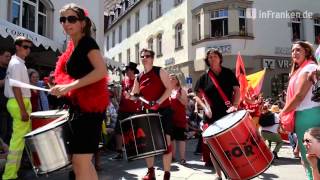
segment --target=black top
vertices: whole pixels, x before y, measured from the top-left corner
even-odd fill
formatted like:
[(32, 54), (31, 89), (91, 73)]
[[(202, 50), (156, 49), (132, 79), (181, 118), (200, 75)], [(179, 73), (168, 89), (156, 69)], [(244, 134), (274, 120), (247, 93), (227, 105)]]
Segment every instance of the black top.
[[(196, 83), (195, 87), (195, 91), (198, 92), (202, 89), (209, 100), (210, 105), (212, 112), (212, 117), (209, 121), (209, 123), (212, 123), (227, 114), (226, 112), (227, 108), (224, 101), (218, 92), (217, 89), (212, 82), (208, 74), (208, 72), (206, 72), (206, 73), (202, 75)], [(219, 75), (216, 75), (213, 73), (216, 78), (218, 82), (218, 83), (230, 102), (232, 103), (233, 93), (233, 87), (235, 86), (239, 86), (239, 83), (234, 74), (230, 69), (223, 67)]]
[(66, 70), (69, 75), (73, 78), (75, 79), (79, 79), (83, 77), (89, 73), (93, 70), (93, 66), (88, 58), (88, 54), (91, 50), (95, 49), (99, 49), (99, 47), (96, 42), (92, 37), (88, 36), (85, 36), (80, 39), (78, 44), (75, 48), (70, 58), (66, 64)]

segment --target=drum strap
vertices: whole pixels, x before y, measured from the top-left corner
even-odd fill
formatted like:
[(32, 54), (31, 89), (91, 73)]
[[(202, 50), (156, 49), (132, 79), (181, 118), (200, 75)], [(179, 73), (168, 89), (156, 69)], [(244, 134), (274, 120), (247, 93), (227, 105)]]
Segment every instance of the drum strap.
[(210, 71), (209, 69), (208, 74), (212, 82), (217, 89), (219, 94), (222, 98), (225, 103), (226, 106), (229, 107), (231, 106), (231, 102), (230, 102), (225, 94), (221, 88), (219, 84), (212, 71)]

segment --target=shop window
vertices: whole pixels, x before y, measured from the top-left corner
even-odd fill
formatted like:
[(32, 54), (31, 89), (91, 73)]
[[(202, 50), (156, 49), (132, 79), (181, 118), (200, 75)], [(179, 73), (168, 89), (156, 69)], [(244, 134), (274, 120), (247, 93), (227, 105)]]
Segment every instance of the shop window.
[(197, 33), (198, 35), (197, 34), (198, 40), (201, 40), (201, 18), (200, 14), (196, 16), (197, 29)]
[(127, 49), (127, 65), (130, 61), (130, 58), (131, 54), (130, 49)]
[(135, 32), (139, 31), (140, 29), (140, 12), (138, 12), (140, 11), (136, 12), (135, 17)]
[(182, 48), (182, 23), (178, 23), (175, 27), (175, 48), (177, 49)]
[(316, 44), (320, 44), (320, 18), (316, 18), (318, 19), (314, 19), (314, 26), (315, 38), (315, 42)]
[(148, 49), (154, 50), (153, 49), (153, 38), (150, 38), (148, 41)]
[(113, 30), (112, 35), (112, 47), (116, 46), (115, 45), (115, 37), (116, 35), (115, 30)]
[(153, 20), (153, 1), (151, 1), (150, 3), (149, 1), (148, 8), (148, 23), (151, 23)]
[(292, 41), (294, 41), (301, 40), (302, 38), (302, 19), (298, 17), (294, 18), (291, 19), (292, 33)]
[(211, 37), (219, 37), (228, 35), (228, 10), (226, 9), (219, 9), (221, 10), (216, 10), (211, 13), (211, 19), (210, 17), (211, 23)]
[(128, 20), (127, 18), (127, 38), (129, 38), (131, 34), (131, 21), (130, 16)]
[(119, 53), (118, 56), (118, 62), (122, 63), (122, 53)]
[(242, 8), (240, 9), (239, 10), (239, 35), (241, 36), (245, 36), (247, 34), (246, 23), (246, 9)]
[(162, 55), (162, 34), (158, 34), (157, 37), (157, 57), (163, 56)]
[(118, 38), (120, 44), (122, 40), (122, 25), (119, 25), (119, 33)]
[(139, 64), (140, 52), (140, 46), (138, 42), (135, 46), (135, 51), (136, 63)]
[(156, 0), (156, 17), (160, 17), (162, 14), (162, 12), (161, 7), (162, 9), (161, 4), (161, 0)]
[(106, 50), (108, 51), (110, 48), (109, 43), (109, 39), (110, 39), (109, 35), (107, 35), (106, 40)]

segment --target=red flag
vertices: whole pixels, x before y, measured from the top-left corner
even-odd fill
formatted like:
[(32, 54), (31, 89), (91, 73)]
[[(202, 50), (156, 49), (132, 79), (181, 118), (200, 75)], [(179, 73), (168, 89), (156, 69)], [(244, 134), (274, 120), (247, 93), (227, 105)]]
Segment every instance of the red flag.
[(240, 54), (240, 52), (238, 52), (237, 60), (236, 65), (236, 76), (239, 82), (240, 86), (240, 99), (243, 100), (246, 94), (246, 92), (248, 84), (246, 78), (246, 74), (244, 64), (242, 58)]

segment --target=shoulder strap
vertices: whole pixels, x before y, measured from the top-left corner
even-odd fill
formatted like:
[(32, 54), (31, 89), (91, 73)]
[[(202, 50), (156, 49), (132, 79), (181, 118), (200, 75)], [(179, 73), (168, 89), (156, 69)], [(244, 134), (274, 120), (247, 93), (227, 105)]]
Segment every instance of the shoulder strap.
[(153, 68), (157, 76), (160, 77), (160, 71), (161, 67), (155, 66)]
[(231, 102), (230, 102), (225, 94), (221, 88), (218, 82), (214, 76), (212, 71), (209, 70), (208, 74), (212, 82), (217, 89), (219, 94), (222, 98), (224, 101), (226, 106), (229, 107), (231, 106)]

